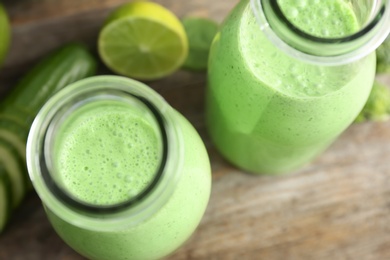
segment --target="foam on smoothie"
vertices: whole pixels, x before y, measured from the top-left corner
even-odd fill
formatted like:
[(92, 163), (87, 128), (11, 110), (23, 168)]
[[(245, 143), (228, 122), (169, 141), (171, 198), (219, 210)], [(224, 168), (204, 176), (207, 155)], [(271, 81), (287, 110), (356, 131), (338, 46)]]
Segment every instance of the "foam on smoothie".
[(100, 100), (88, 103), (77, 109), (65, 120), (61, 126), (55, 143), (56, 165), (60, 181), (70, 194), (82, 201), (98, 205), (111, 205), (126, 201), (139, 194), (152, 182), (159, 166), (162, 146), (158, 135), (159, 131), (156, 123), (152, 120), (151, 116), (129, 104), (113, 100)]
[(333, 38), (344, 37), (358, 31), (359, 28), (356, 17), (351, 6), (343, 0), (328, 0), (324, 1), (316, 0), (277, 0), (278, 3), (282, 11), (286, 17), (294, 26), (311, 35), (323, 38)]
[[(301, 62), (285, 54), (267, 40), (264, 34), (253, 34), (253, 31), (261, 30), (248, 5), (243, 14), (240, 29), (240, 46), (245, 46), (240, 50), (250, 71), (261, 81), (274, 89), (286, 95), (294, 97), (319, 97), (333, 92), (338, 90), (351, 80), (356, 71), (354, 64), (334, 67), (316, 66), (307, 63)], [(312, 35), (323, 38), (347, 36), (355, 32), (360, 28), (357, 20), (350, 6), (341, 0), (315, 1), (317, 0), (279, 0), (278, 2), (282, 10), (290, 22), (302, 30)], [(279, 68), (288, 68), (288, 70), (282, 70)], [(261, 56), (261, 59), (253, 58)], [(261, 47), (258, 43), (262, 43)]]

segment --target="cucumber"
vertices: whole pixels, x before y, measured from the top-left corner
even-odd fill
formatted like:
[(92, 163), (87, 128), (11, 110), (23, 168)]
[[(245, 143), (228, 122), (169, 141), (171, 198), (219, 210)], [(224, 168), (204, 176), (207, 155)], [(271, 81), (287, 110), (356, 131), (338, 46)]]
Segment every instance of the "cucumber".
[(30, 125), (34, 118), (34, 114), (27, 110), (23, 108), (18, 107), (14, 105), (14, 106), (5, 107), (1, 110), (0, 115), (0, 120), (5, 119), (10, 119), (17, 122), (20, 126), (21, 125), (27, 129), (29, 129)]
[[(0, 114), (6, 114), (10, 111), (22, 108), (30, 114), (29, 118), (25, 113), (20, 113), (20, 120), (30, 125), (33, 119), (40, 109), (50, 96), (60, 89), (71, 83), (95, 74), (97, 64), (94, 58), (83, 45), (77, 44), (68, 44), (50, 55), (31, 70), (17, 85), (5, 99), (0, 110)], [(17, 117), (19, 116), (14, 112)]]
[(4, 167), (8, 174), (10, 180), (11, 186), (10, 184), (12, 196), (12, 207), (15, 208), (20, 204), (26, 192), (27, 186), (27, 175), (24, 171), (25, 167), (23, 162), (18, 153), (10, 143), (4, 140), (0, 139), (0, 164)]
[(12, 118), (3, 118), (2, 119), (0, 115), (0, 146), (2, 141), (7, 143), (11, 146), (17, 151), (21, 169), (23, 175), (26, 180), (26, 187), (27, 191), (31, 190), (33, 187), (29, 179), (26, 162), (26, 145), (28, 132), (28, 128), (20, 124), (19, 122)]
[(2, 141), (13, 147), (17, 151), (18, 155), (18, 159), (20, 163), (21, 170), (26, 180), (26, 188), (28, 191), (32, 189), (32, 185), (29, 179), (27, 171), (26, 158), (26, 146), (28, 131), (29, 128), (20, 124), (21, 123), (12, 118), (3, 118), (2, 119), (0, 115), (0, 142)]
[(11, 204), (12, 197), (11, 190), (10, 179), (3, 165), (0, 165), (0, 234), (1, 234), (5, 227), (10, 217), (12, 209)]
[(5, 227), (10, 217), (12, 210), (12, 200), (11, 185), (9, 177), (7, 172), (3, 165), (0, 165), (0, 234), (1, 234)]
[(20, 124), (17, 120), (10, 117), (8, 118), (1, 118), (0, 116), (0, 139), (7, 140), (18, 152), (20, 156), (25, 162), (26, 158), (26, 143), (27, 139), (28, 129), (27, 127)]

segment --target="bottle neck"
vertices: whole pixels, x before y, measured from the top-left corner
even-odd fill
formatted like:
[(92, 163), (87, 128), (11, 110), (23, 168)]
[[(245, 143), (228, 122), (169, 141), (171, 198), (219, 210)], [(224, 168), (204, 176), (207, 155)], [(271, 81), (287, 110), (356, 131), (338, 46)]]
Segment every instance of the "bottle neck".
[[(390, 0), (366, 1), (358, 0), (352, 1), (348, 5), (342, 1), (353, 13), (356, 19), (356, 24), (358, 28), (352, 32), (341, 35), (327, 37), (323, 35), (313, 34), (300, 26), (293, 20), (288, 12), (293, 12), (294, 6), (287, 8), (282, 8), (281, 0), (251, 0), (251, 8), (261, 29), (272, 43), (279, 48), (295, 58), (311, 63), (322, 65), (340, 65), (350, 63), (358, 60), (373, 52), (386, 38), (390, 31)], [(303, 0), (292, 2), (299, 9), (302, 4), (312, 5), (314, 1), (318, 5), (323, 5), (323, 2), (314, 0), (310, 1)], [(326, 18), (321, 18), (320, 14), (312, 14), (319, 19), (324, 19), (323, 26), (320, 30), (327, 30)], [(308, 19), (307, 24), (313, 22)], [(324, 10), (326, 7), (319, 7)]]
[[(77, 82), (60, 91), (47, 102), (35, 119), (28, 138), (27, 157), (29, 173), (35, 189), (48, 209), (66, 221), (83, 228), (101, 231), (117, 230), (134, 225), (154, 214), (166, 203), (175, 187), (180, 170), (181, 154), (181, 132), (176, 128), (168, 105), (157, 93), (141, 83), (120, 77), (106, 76), (91, 78)], [(82, 186), (75, 189), (72, 185), (74, 178), (70, 182), (64, 177), (74, 173), (64, 170), (68, 164), (78, 160), (85, 164), (77, 173), (90, 180), (75, 184)], [(74, 125), (77, 130), (84, 121), (92, 121), (96, 119), (96, 123), (93, 127), (87, 124), (85, 130), (93, 132), (103, 124), (103, 136), (99, 134), (91, 134), (78, 139), (70, 133)], [(147, 132), (156, 142), (153, 148), (139, 144), (142, 132)], [(75, 152), (72, 158), (67, 151), (63, 157), (61, 149), (83, 150), (82, 154)], [(117, 111), (126, 116), (115, 123), (110, 119), (119, 115)], [(140, 116), (141, 121), (126, 123), (134, 117), (134, 113)], [(104, 158), (102, 163), (96, 162), (96, 156)], [(112, 108), (116, 109), (114, 114), (105, 113)], [(90, 139), (85, 147), (79, 143), (88, 142), (80, 139)], [(68, 139), (76, 146), (68, 146)], [(121, 150), (122, 155), (111, 150)], [(109, 158), (108, 153), (116, 154)], [(105, 188), (108, 182), (112, 187)], [(127, 193), (131, 187), (132, 194)], [(124, 168), (120, 165), (131, 165)], [(134, 186), (135, 182), (143, 182)], [(111, 138), (106, 138), (108, 132)], [(94, 143), (100, 143), (100, 148)], [(59, 140), (67, 138), (64, 142)], [(133, 116), (126, 117), (129, 113)], [(83, 192), (88, 188), (88, 193)]]

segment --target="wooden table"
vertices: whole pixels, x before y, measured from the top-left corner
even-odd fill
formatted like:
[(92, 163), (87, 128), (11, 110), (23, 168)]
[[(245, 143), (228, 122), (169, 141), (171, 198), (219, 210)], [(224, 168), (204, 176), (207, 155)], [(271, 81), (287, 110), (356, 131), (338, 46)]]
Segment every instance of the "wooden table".
[[(205, 74), (180, 71), (169, 77), (149, 84), (163, 96), (195, 125), (205, 142), (212, 162), (213, 184), (211, 199), (206, 213), (197, 231), (187, 243), (168, 259), (362, 259), (390, 259), (390, 122), (357, 124), (352, 126), (320, 157), (302, 170), (291, 175), (278, 177), (265, 177), (253, 176), (240, 171), (222, 159), (210, 142), (205, 130), (203, 114), (203, 99), (205, 84)], [(11, 17), (13, 29), (13, 44), (6, 63), (0, 73), (0, 86), (2, 90), (13, 85), (22, 74), (43, 55), (66, 42), (75, 40), (85, 42), (94, 49), (100, 26), (109, 11), (125, 1), (121, 0), (9, 0), (4, 2)], [(59, 239), (49, 224), (36, 194), (31, 193), (15, 214), (6, 232), (0, 236), (0, 260), (84, 259)], [(211, 17), (220, 22), (238, 0), (202, 0), (190, 1), (158, 0), (173, 11), (179, 16), (192, 15)], [(108, 73), (103, 67), (102, 73)]]

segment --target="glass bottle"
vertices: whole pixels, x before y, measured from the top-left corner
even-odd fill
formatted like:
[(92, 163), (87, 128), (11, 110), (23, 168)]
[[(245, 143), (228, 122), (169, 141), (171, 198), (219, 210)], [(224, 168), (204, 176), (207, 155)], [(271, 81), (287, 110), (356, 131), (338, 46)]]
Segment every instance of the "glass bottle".
[(139, 82), (118, 76), (98, 76), (79, 81), (61, 90), (48, 101), (36, 117), (29, 135), (27, 147), (27, 159), (29, 174), (35, 189), (42, 201), (51, 224), (62, 239), (75, 250), (89, 259), (158, 259), (171, 253), (181, 245), (194, 232), (204, 213), (209, 199), (211, 184), (210, 166), (206, 150), (200, 137), (187, 120), (171, 107), (154, 90)]
[(206, 115), (208, 131), (214, 143), (223, 156), (237, 166), (252, 173), (276, 174), (293, 172), (311, 161), (328, 147), (354, 120), (366, 102), (372, 86), (375, 74), (375, 50), (388, 35), (390, 28), (390, 1), (334, 0), (325, 1), (315, 0), (242, 0), (234, 9), (224, 22), (212, 45), (209, 59), (208, 86), (206, 94)]

